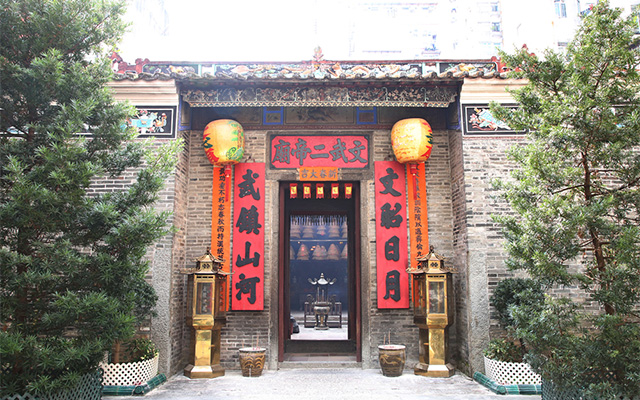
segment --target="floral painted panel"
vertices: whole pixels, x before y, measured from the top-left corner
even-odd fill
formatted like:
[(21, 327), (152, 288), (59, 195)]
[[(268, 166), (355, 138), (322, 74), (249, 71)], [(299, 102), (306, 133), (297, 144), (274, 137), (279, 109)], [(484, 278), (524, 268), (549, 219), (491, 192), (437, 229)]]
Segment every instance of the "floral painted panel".
[[(467, 104), (463, 106), (463, 116), (464, 120), (463, 127), (465, 135), (493, 135), (498, 134), (502, 135), (507, 134), (520, 134), (524, 132), (513, 130), (505, 121), (499, 120), (492, 114), (488, 104)], [(518, 106), (512, 105), (502, 105), (507, 108), (515, 109)]]

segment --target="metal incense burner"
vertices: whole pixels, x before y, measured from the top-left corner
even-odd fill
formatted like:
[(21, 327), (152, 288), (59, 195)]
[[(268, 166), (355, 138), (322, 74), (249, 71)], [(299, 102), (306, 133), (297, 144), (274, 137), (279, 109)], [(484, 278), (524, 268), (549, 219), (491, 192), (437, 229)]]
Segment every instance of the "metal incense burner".
[(445, 267), (443, 258), (434, 252), (433, 245), (427, 255), (416, 259), (417, 263), (416, 268), (410, 268), (406, 271), (412, 275), (412, 297), (414, 313), (414, 322), (419, 328), (419, 335), (421, 346), (419, 362), (414, 369), (414, 374), (432, 377), (450, 377), (454, 372), (454, 367), (446, 363), (447, 355), (448, 327), (453, 323), (453, 308), (450, 303), (453, 298), (451, 293), (452, 287), (452, 270)]
[(327, 322), (328, 317), (331, 307), (331, 303), (328, 296), (328, 287), (332, 285), (336, 282), (336, 277), (330, 281), (325, 278), (322, 272), (319, 279), (308, 279), (309, 283), (316, 287), (316, 298), (313, 304), (313, 311), (315, 316), (316, 322), (314, 329), (319, 330), (325, 330), (329, 329)]
[(220, 270), (224, 261), (214, 257), (208, 248), (204, 255), (195, 260), (196, 264), (195, 268), (188, 269), (183, 272), (188, 274), (188, 308), (187, 325), (193, 327), (192, 347), (190, 364), (184, 370), (184, 375), (190, 378), (212, 378), (225, 375), (225, 371), (220, 364), (220, 330), (226, 321), (228, 278), (229, 274)]

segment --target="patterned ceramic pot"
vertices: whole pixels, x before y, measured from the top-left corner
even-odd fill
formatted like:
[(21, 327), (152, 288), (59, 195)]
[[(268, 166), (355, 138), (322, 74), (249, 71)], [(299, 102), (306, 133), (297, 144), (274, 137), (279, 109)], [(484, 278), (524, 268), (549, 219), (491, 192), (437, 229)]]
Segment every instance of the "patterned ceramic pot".
[(394, 345), (391, 344), (387, 345), (378, 345), (379, 355), (379, 361), (383, 375), (390, 377), (396, 377), (402, 375), (406, 359), (405, 349), (406, 349), (404, 345)]
[(259, 377), (261, 374), (264, 366), (266, 349), (258, 347), (247, 347), (239, 349), (239, 359), (243, 377)]

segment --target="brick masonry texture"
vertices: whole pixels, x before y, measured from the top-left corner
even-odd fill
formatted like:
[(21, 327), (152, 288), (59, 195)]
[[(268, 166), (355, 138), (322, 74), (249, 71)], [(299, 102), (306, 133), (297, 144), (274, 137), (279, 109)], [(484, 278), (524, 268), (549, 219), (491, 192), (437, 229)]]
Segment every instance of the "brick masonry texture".
[[(524, 143), (524, 137), (464, 137), (460, 131), (447, 129), (444, 113), (434, 112), (430, 122), (434, 130), (432, 155), (426, 163), (426, 172), (429, 242), (457, 272), (454, 276), (455, 317), (449, 332), (449, 360), (460, 370), (469, 374), (483, 370), (482, 351), (491, 337), (502, 335), (489, 300), (495, 286), (502, 279), (516, 275), (504, 267), (506, 255), (502, 236), (491, 216), (512, 212), (492, 187), (492, 179), (507, 178), (514, 167), (506, 157), (508, 147)], [(195, 261), (210, 246), (213, 167), (206, 158), (202, 145), (202, 130), (179, 132), (185, 143), (174, 174), (168, 179), (156, 205), (159, 210), (173, 212), (169, 221), (176, 229), (149, 249), (147, 256), (150, 264), (149, 280), (159, 293), (157, 316), (142, 331), (150, 335), (160, 350), (160, 371), (169, 374), (181, 372), (190, 358), (192, 328), (185, 325), (187, 280), (181, 269), (193, 266)], [(376, 368), (378, 364), (378, 347), (390, 333), (392, 343), (407, 345), (407, 369), (419, 360), (418, 328), (414, 325), (412, 309), (382, 310), (376, 308), (376, 231), (373, 162), (394, 160), (389, 130), (305, 129), (294, 133), (319, 135), (334, 134), (371, 135), (371, 164), (368, 170), (343, 170), (341, 179), (360, 182), (360, 253), (362, 360), (362, 368)], [(245, 162), (267, 162), (265, 197), (265, 287), (264, 310), (256, 312), (229, 312), (221, 333), (221, 365), (227, 369), (238, 369), (238, 348), (258, 343), (267, 348), (267, 368), (278, 368), (277, 351), (280, 340), (278, 324), (279, 258), (280, 182), (298, 179), (295, 171), (269, 169), (268, 135), (294, 132), (273, 130), (245, 130)], [(91, 193), (101, 193), (126, 189), (135, 178), (135, 171), (129, 171), (122, 178), (97, 180), (91, 187)], [(577, 288), (564, 287), (551, 290), (554, 295), (570, 295), (575, 299), (588, 300)], [(155, 141), (160, 146), (165, 140)], [(580, 268), (579, 259), (574, 268)]]
[[(188, 361), (191, 336), (191, 330), (184, 325), (186, 281), (178, 271), (182, 268), (193, 264), (193, 260), (203, 253), (209, 245), (211, 225), (211, 183), (213, 167), (206, 158), (201, 142), (202, 131), (188, 132), (187, 146), (176, 175), (176, 200), (174, 222), (178, 229), (174, 237), (173, 274), (171, 289), (171, 373), (178, 372)], [(363, 368), (378, 367), (377, 347), (390, 332), (393, 342), (407, 345), (407, 367), (418, 362), (418, 329), (413, 323), (412, 309), (390, 310), (377, 310), (376, 305), (375, 215), (373, 169), (372, 164), (370, 171), (350, 172), (348, 180), (359, 180), (361, 184), (361, 267)], [(265, 194), (266, 207), (265, 224), (265, 310), (258, 312), (229, 312), (221, 334), (221, 363), (224, 368), (238, 369), (237, 349), (259, 341), (261, 346), (267, 347), (267, 367), (277, 368), (278, 328), (277, 310), (278, 288), (278, 202), (279, 180), (296, 179), (290, 171), (268, 170)], [(430, 242), (439, 252), (447, 257), (454, 256), (448, 131), (441, 130), (434, 133), (434, 150), (427, 166), (428, 207)], [(246, 141), (244, 162), (268, 162), (268, 135), (279, 131), (249, 131), (245, 132)], [(373, 161), (393, 160), (389, 130), (365, 132), (354, 130), (354, 134), (372, 133)], [(457, 348), (456, 329), (451, 329), (451, 349)], [(324, 134), (328, 131), (305, 131), (304, 133)]]
[(491, 330), (496, 334), (500, 333), (497, 323), (491, 316), (489, 301), (493, 288), (502, 279), (513, 276), (512, 272), (506, 270), (504, 264), (506, 256), (503, 239), (500, 233), (498, 225), (493, 221), (492, 216), (510, 212), (508, 205), (498, 197), (492, 186), (492, 181), (497, 178), (508, 179), (509, 172), (514, 167), (507, 158), (506, 152), (508, 148), (523, 141), (522, 137), (473, 138), (463, 137), (460, 132), (453, 132), (450, 136), (452, 151), (451, 165), (454, 218), (454, 233), (455, 263), (461, 267), (455, 281), (458, 324), (460, 369), (469, 373), (483, 370), (482, 350), (489, 340)]
[[(457, 131), (447, 131), (443, 121), (431, 121), (434, 130), (432, 155), (426, 164), (427, 175), (429, 242), (457, 271), (454, 277), (455, 317), (449, 332), (449, 360), (466, 373), (482, 369), (481, 351), (491, 335), (501, 334), (497, 324), (492, 320), (489, 299), (492, 289), (498, 281), (512, 274), (504, 269), (504, 252), (498, 228), (491, 218), (492, 214), (508, 212), (509, 208), (494, 196), (491, 180), (498, 177), (506, 177), (511, 167), (504, 153), (509, 146), (521, 142), (520, 138), (467, 138)], [(202, 147), (202, 131), (180, 132), (185, 142), (175, 173), (166, 183), (157, 207), (173, 212), (170, 222), (175, 226), (174, 233), (159, 241), (148, 253), (152, 268), (149, 278), (159, 292), (158, 316), (151, 322), (151, 336), (161, 349), (161, 371), (170, 374), (180, 372), (189, 361), (193, 329), (185, 325), (187, 288), (185, 275), (180, 272), (182, 268), (193, 266), (194, 260), (210, 246), (213, 166), (208, 161)], [(342, 179), (361, 182), (361, 264), (362, 368), (378, 367), (378, 347), (390, 333), (392, 343), (407, 345), (407, 367), (412, 367), (419, 359), (418, 329), (413, 322), (412, 309), (380, 310), (375, 306), (378, 294), (376, 283), (374, 178), (372, 162), (370, 170), (344, 172)], [(267, 368), (278, 368), (277, 353), (279, 340), (277, 311), (278, 301), (279, 181), (296, 179), (296, 172), (267, 169), (265, 196), (265, 309), (258, 312), (229, 312), (221, 334), (221, 365), (227, 369), (239, 369), (237, 349), (257, 342), (267, 348)], [(394, 160), (389, 130), (353, 131), (306, 130), (298, 133), (313, 134), (370, 134), (372, 139), (372, 161)], [(247, 130), (244, 162), (268, 162), (268, 137), (281, 131)], [(96, 182), (93, 188), (96, 192), (124, 189), (134, 178), (133, 174), (122, 179)]]

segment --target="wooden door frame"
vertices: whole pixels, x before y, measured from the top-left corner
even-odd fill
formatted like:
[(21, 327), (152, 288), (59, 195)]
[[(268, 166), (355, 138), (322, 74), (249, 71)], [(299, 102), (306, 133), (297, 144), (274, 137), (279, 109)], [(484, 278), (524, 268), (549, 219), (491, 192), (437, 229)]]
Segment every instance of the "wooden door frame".
[[(287, 194), (288, 182), (279, 182), (279, 219), (278, 248), (279, 252), (278, 261), (278, 332), (279, 336), (278, 345), (278, 362), (284, 361), (285, 343), (289, 336), (290, 315), (286, 315), (289, 310), (287, 306), (289, 285), (285, 272), (287, 267), (285, 263), (288, 239), (285, 235), (286, 227), (285, 198)], [(353, 185), (354, 211), (354, 265), (353, 269), (354, 275), (353, 285), (355, 293), (349, 307), (355, 316), (353, 320), (355, 324), (354, 328), (356, 349), (356, 362), (362, 362), (362, 334), (361, 265), (361, 216), (360, 181)]]

